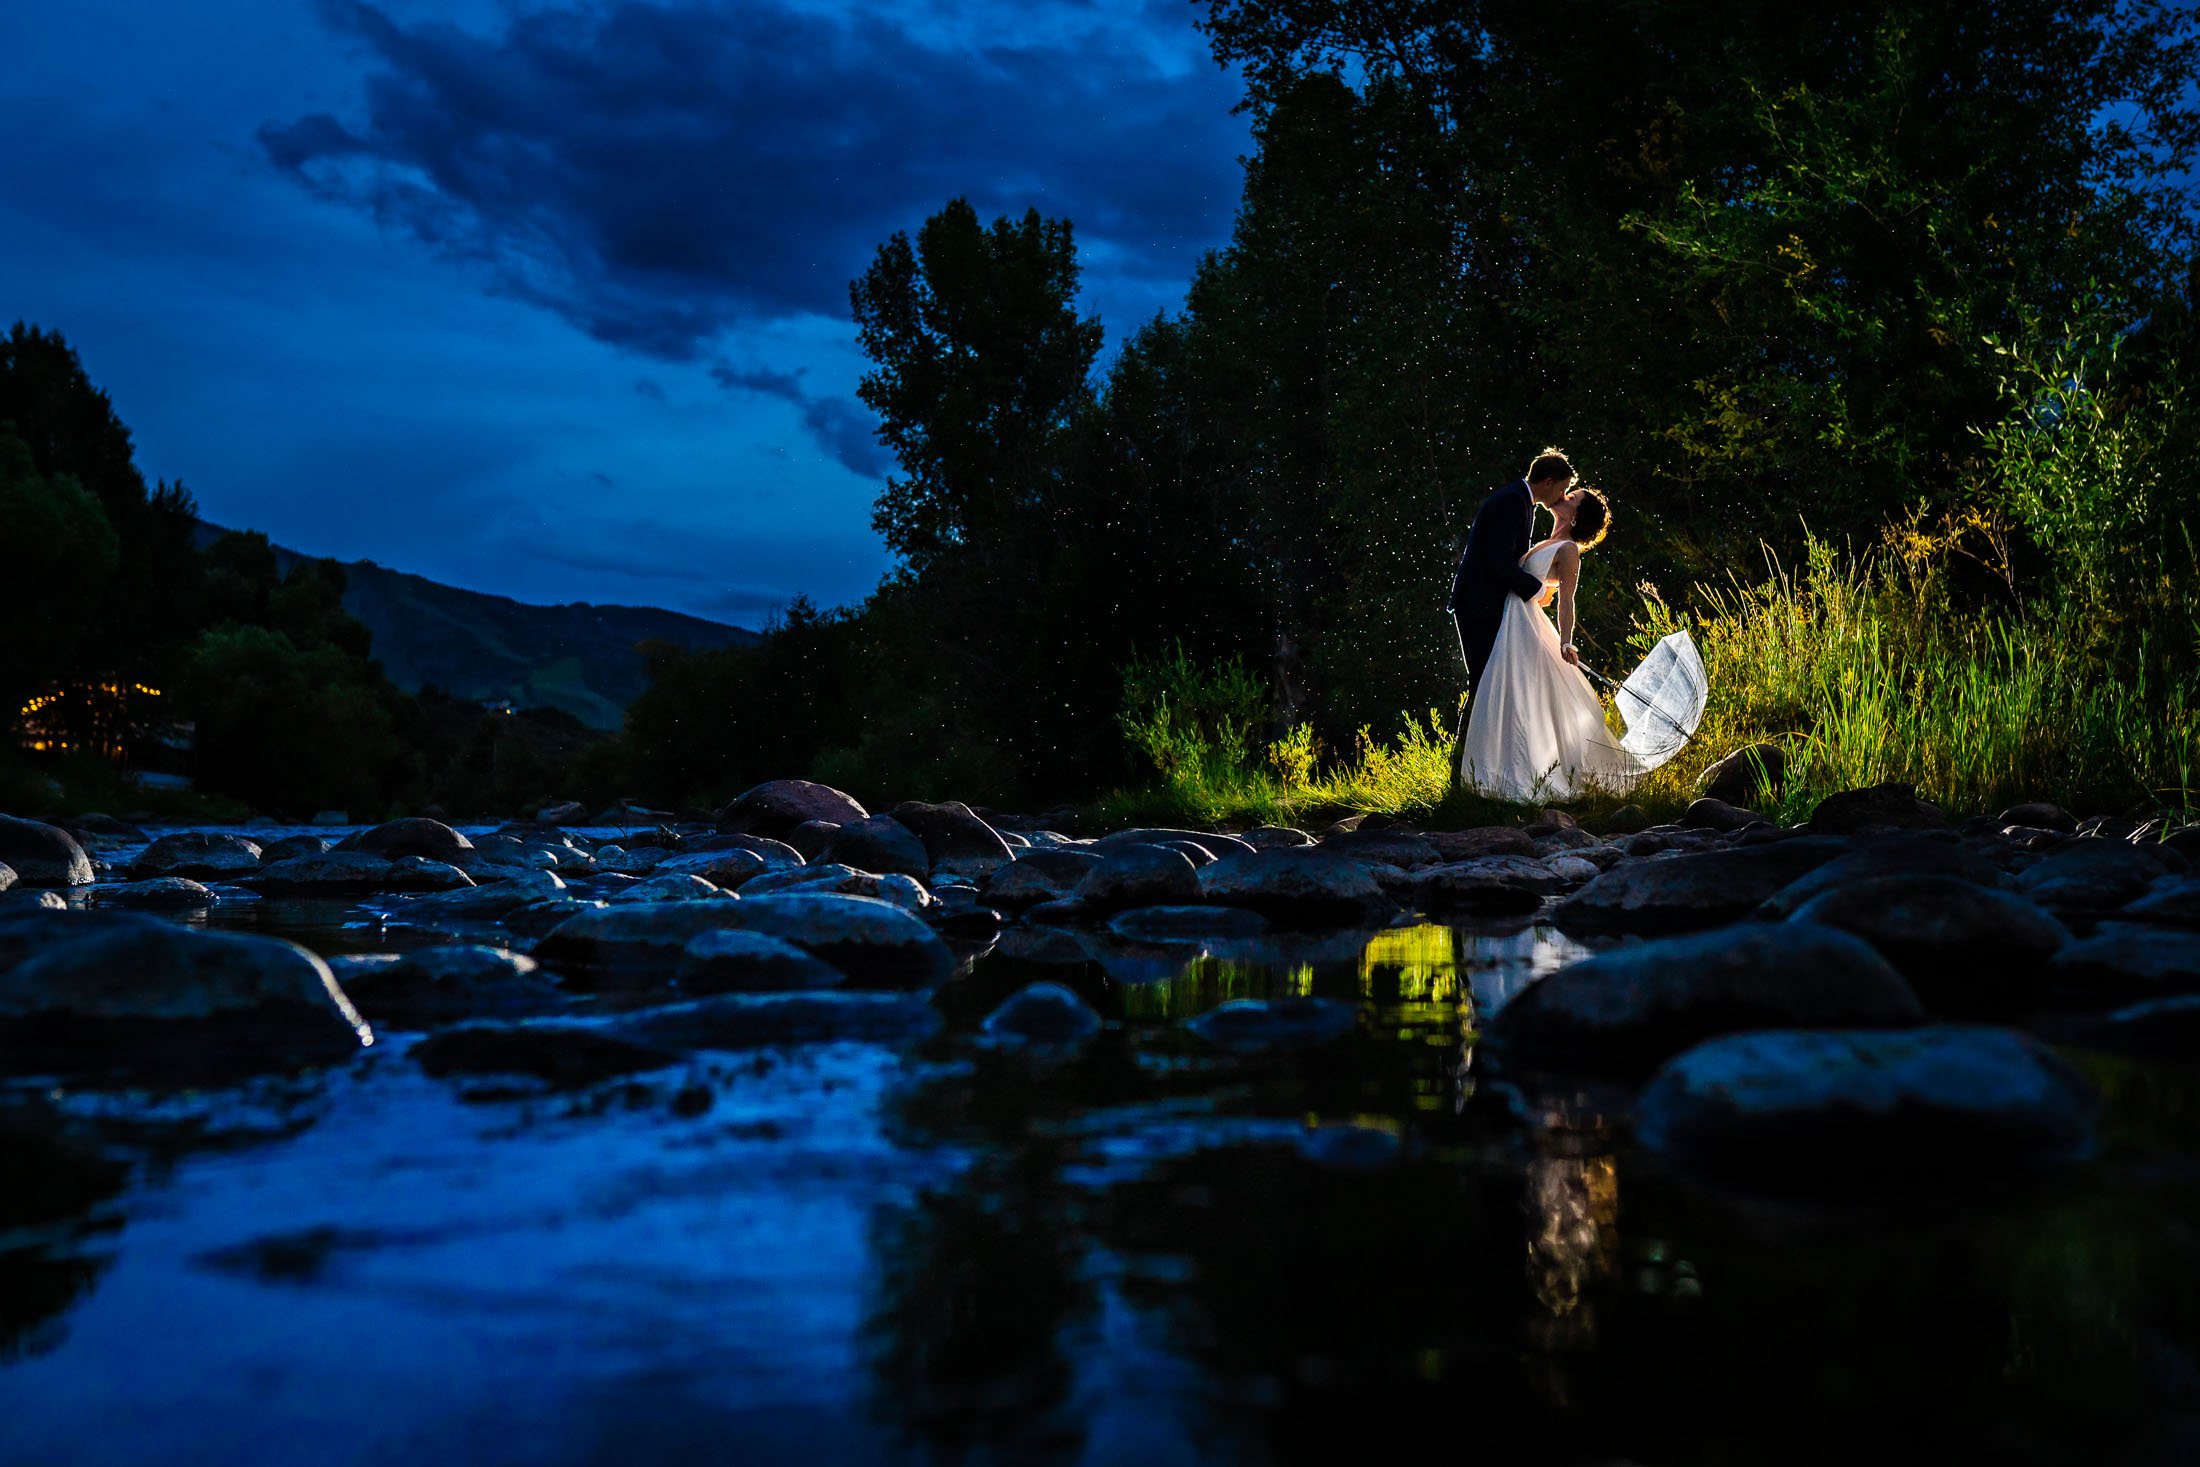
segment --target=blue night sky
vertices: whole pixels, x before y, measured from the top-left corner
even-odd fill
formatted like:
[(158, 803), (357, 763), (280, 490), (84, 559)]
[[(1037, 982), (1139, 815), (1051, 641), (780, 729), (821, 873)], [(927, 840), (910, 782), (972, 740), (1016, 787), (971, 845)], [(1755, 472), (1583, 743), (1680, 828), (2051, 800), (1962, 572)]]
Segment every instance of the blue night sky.
[(66, 333), (134, 433), (145, 473), (188, 483), (207, 518), (316, 554), (365, 559), (525, 600), (651, 603), (751, 625), (798, 591), (830, 604), (860, 599), (888, 566), (868, 518), (886, 466), (853, 389), (861, 369), (845, 293), (881, 241), (964, 193), (987, 215), (1034, 206), (1077, 223), (1086, 299), (1115, 340), (1155, 311), (1176, 309), (1199, 254), (1226, 240), (1248, 140), (1235, 78), (1213, 66), (1187, 0), (1025, 0), (574, 4), (313, 0), (30, 0), (1, 7), (0, 326), (18, 317)]

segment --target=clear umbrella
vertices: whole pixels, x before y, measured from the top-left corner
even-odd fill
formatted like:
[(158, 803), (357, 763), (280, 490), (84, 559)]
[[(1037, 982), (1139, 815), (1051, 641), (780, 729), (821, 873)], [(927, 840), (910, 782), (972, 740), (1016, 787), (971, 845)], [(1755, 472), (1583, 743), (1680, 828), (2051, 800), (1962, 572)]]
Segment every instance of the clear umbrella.
[(1708, 679), (1698, 650), (1686, 631), (1677, 631), (1660, 640), (1624, 682), (1617, 684), (1585, 667), (1581, 670), (1613, 691), (1627, 731), (1620, 744), (1641, 761), (1646, 769), (1660, 766), (1685, 746), (1702, 719), (1708, 694)]

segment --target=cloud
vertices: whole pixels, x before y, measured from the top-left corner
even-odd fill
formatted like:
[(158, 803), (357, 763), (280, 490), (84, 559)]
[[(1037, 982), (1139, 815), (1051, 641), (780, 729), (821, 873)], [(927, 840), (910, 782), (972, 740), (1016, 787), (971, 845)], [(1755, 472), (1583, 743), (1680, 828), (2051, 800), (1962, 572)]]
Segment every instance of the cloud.
[(810, 395), (804, 384), (805, 369), (786, 372), (760, 367), (738, 368), (722, 361), (710, 369), (711, 378), (729, 391), (747, 391), (788, 401), (800, 407), (800, 421), (808, 434), (828, 456), (859, 477), (881, 478), (891, 466), (892, 459), (878, 440), (874, 421), (869, 412), (852, 397)]
[[(368, 68), (355, 117), (316, 113), (263, 125), (258, 135), (265, 158), (319, 196), (362, 209), (482, 275), (494, 290), (546, 306), (594, 337), (668, 362), (705, 360), (718, 336), (743, 325), (811, 314), (846, 319), (847, 287), (888, 233), (913, 227), (957, 193), (989, 211), (1033, 207), (1072, 218), (1114, 270), (1135, 281), (1186, 274), (1196, 253), (1227, 232), (1245, 123), (1230, 115), (1235, 83), (1212, 69), (1172, 70), (1153, 55), (1189, 35), (1189, 19), (1090, 15), (1084, 37), (1056, 27), (1042, 39), (972, 45), (910, 29), (921, 14), (822, 16), (763, 0), (722, 7), (686, 0), (523, 10), (495, 37), (436, 22), (405, 24), (364, 0), (323, 0), (326, 19), (365, 53)], [(817, 414), (828, 432), (846, 427), (838, 407)]]

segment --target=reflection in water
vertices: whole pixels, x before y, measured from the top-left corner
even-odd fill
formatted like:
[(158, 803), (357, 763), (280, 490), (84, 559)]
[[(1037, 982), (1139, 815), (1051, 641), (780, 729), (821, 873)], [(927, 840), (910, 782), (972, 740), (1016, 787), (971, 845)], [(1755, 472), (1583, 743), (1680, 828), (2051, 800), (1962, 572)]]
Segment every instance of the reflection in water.
[(120, 1194), (128, 1169), (98, 1153), (95, 1148), (68, 1135), (63, 1123), (44, 1106), (18, 1100), (0, 1113), (0, 1236), (9, 1241), (0, 1251), (0, 1364), (48, 1352), (65, 1337), (58, 1320), (90, 1292), (111, 1259), (84, 1253), (89, 1237), (120, 1227), (117, 1221), (94, 1216), (98, 1208)]
[(1577, 1156), (1541, 1156), (1529, 1163), (1525, 1199), (1528, 1216), (1528, 1282), (1540, 1311), (1531, 1324), (1531, 1341), (1544, 1352), (1586, 1349), (1596, 1344), (1594, 1288), (1611, 1283), (1619, 1273), (1618, 1186), (1616, 1159), (1609, 1155)]

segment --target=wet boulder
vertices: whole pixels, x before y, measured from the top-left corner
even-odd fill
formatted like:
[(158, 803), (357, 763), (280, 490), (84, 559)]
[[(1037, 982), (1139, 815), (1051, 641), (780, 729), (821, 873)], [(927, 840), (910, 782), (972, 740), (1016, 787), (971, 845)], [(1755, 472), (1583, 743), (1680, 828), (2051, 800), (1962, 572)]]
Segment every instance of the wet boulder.
[(891, 903), (863, 897), (835, 894), (785, 893), (743, 900), (736, 904), (729, 926), (778, 938), (806, 951), (837, 968), (856, 984), (895, 987), (929, 986), (946, 980), (954, 970), (955, 958), (939, 935), (917, 917)]
[(2195, 929), (2200, 929), (2200, 878), (2173, 878), (2160, 883), (2146, 895), (2115, 913), (2116, 921)]
[(1484, 857), (1503, 855), (1533, 857), (1537, 855), (1536, 839), (1521, 828), (1508, 826), (1494, 826), (1455, 831), (1425, 831), (1422, 836), (1437, 850), (1440, 861), (1452, 863)]
[(439, 920), (494, 920), (530, 903), (567, 896), (567, 884), (554, 873), (546, 870), (531, 870), (468, 886), (419, 896), (398, 909), (405, 915), (427, 924)]
[(1834, 927), (1862, 938), (1888, 959), (1934, 1010), (1972, 1014), (2002, 1012), (2030, 1006), (2044, 990), (2052, 957), (2073, 939), (2062, 922), (2021, 895), (1941, 875), (1892, 875), (1848, 883), (1818, 894), (1795, 911), (1790, 921)]
[(952, 801), (936, 804), (908, 801), (895, 806), (891, 816), (917, 836), (925, 850), (931, 871), (983, 876), (1015, 856), (1002, 834), (961, 802)]
[(1206, 1043), (1227, 1053), (1244, 1056), (1267, 1056), (1307, 1052), (1347, 1039), (1357, 1031), (1358, 1015), (1354, 1006), (1338, 1000), (1322, 998), (1291, 998), (1266, 1000), (1243, 999), (1226, 1002), (1188, 1021), (1186, 1027)]
[(2006, 809), (1994, 821), (1999, 829), (2013, 826), (2062, 834), (2076, 833), (2078, 825), (2077, 819), (2061, 806), (2047, 802), (2027, 802)]
[(722, 993), (688, 1002), (658, 1006), (620, 1018), (614, 1031), (652, 1048), (735, 1050), (780, 1045), (861, 1041), (874, 1044), (901, 1044), (921, 1040), (939, 1031), (941, 1014), (923, 993), (834, 991), (816, 992)]
[(1735, 750), (1717, 760), (1705, 770), (1699, 781), (1699, 790), (1704, 797), (1737, 807), (1747, 807), (1767, 790), (1777, 793), (1783, 782), (1787, 758), (1785, 750), (1778, 744), (1759, 742)]
[(95, 877), (88, 855), (77, 840), (59, 827), (0, 814), (0, 863), (12, 869), (19, 883), (34, 887), (71, 887), (91, 884)]
[(1880, 954), (1851, 934), (1800, 922), (1774, 927), (1753, 925), (1626, 946), (1582, 960), (1530, 985), (1499, 1011), (1489, 1027), (1492, 1045), (1511, 1062), (1635, 1074), (1690, 1046), (1733, 1031), (1811, 1026), (1854, 1028), (1915, 1026), (1928, 1017), (1913, 990)]
[(660, 862), (652, 874), (659, 878), (678, 875), (692, 875), (724, 890), (739, 890), (746, 882), (776, 868), (759, 853), (743, 849), (684, 851)]
[(101, 905), (159, 909), (203, 908), (213, 906), (218, 898), (203, 883), (183, 877), (170, 876), (118, 883), (101, 882), (88, 890), (88, 899)]
[(807, 821), (788, 832), (784, 843), (808, 860), (820, 859), (827, 843), (839, 827), (837, 823), (820, 821)]
[(701, 853), (743, 851), (756, 856), (770, 869), (798, 867), (813, 858), (812, 854), (786, 841), (748, 834), (721, 833), (696, 838), (683, 844), (683, 853)]
[(1352, 925), (1384, 921), (1397, 913), (1396, 904), (1384, 893), (1368, 866), (1359, 862), (1322, 854), (1317, 850), (1280, 849), (1261, 852), (1206, 867), (1198, 873), (1202, 898), (1209, 903), (1255, 910), (1277, 925), (1305, 927)]
[(737, 926), (735, 915), (747, 901), (729, 896), (713, 901), (623, 904), (584, 909), (564, 919), (539, 939), (532, 953), (538, 961), (581, 991), (644, 988), (667, 984), (690, 942), (702, 933)]
[(1370, 864), (1389, 865), (1408, 870), (1436, 865), (1443, 860), (1435, 844), (1425, 837), (1412, 831), (1390, 828), (1371, 831), (1363, 829), (1329, 836), (1319, 844), (1325, 854), (1340, 856)]
[(340, 842), (337, 849), (358, 851), (387, 858), (417, 857), (432, 861), (452, 863), (473, 845), (468, 838), (441, 821), (423, 817), (411, 817), (391, 821), (357, 833)]
[(411, 1056), (431, 1077), (526, 1076), (555, 1089), (580, 1088), (611, 1079), (661, 1068), (677, 1062), (677, 1055), (667, 1049), (621, 1037), (591, 1022), (552, 1019), (512, 1022), (485, 1020), (468, 1022), (428, 1036), (413, 1047)]
[(835, 788), (805, 780), (774, 780), (752, 787), (715, 814), (718, 829), (723, 833), (751, 834), (784, 841), (794, 829), (811, 821), (842, 825), (865, 819), (869, 814), (859, 802)]
[(13, 869), (4, 864), (0, 864), (0, 892), (5, 892), (17, 884), (18, 879)]
[(2200, 991), (2200, 941), (2191, 933), (2177, 928), (2116, 922), (2104, 924), (2091, 936), (2063, 947), (2053, 959), (2052, 976), (2056, 990), (2072, 1000), (2121, 1002), (2125, 1000)]
[(415, 949), (401, 954), (362, 955), (330, 960), (340, 984), (370, 1023), (391, 1028), (423, 1028), (481, 1016), (511, 1016), (552, 1012), (571, 1002), (541, 975), (535, 959), (487, 944), (452, 944)]
[(323, 854), (333, 848), (334, 842), (325, 837), (306, 834), (299, 834), (260, 843), (262, 867), (299, 856)]
[(2081, 917), (2108, 914), (2145, 896), (2160, 878), (2183, 865), (2181, 858), (2161, 856), (2155, 849), (2107, 839), (2082, 840), (2027, 867), (2016, 879), (2017, 888), (2036, 902), (2060, 913)]
[(1961, 1185), (2068, 1165), (2093, 1155), (2098, 1101), (2088, 1084), (2052, 1050), (2015, 1030), (1943, 1026), (1898, 1031), (1852, 1030), (1768, 1031), (1718, 1038), (1675, 1057), (1644, 1088), (1635, 1105), (1635, 1133), (1650, 1152), (1691, 1173), (1745, 1189), (1854, 1199), (1858, 1185)]
[(820, 856), (822, 862), (844, 864), (860, 870), (883, 873), (898, 873), (920, 878), (930, 875), (930, 861), (923, 844), (913, 832), (890, 816), (883, 815), (851, 821), (841, 825), (826, 842)]
[(1057, 982), (1043, 981), (1026, 986), (1003, 1001), (981, 1023), (986, 1036), (997, 1043), (1046, 1047), (1076, 1047), (1092, 1039), (1103, 1027), (1102, 1017), (1081, 996)]
[(702, 932), (685, 945), (672, 977), (676, 986), (687, 993), (698, 994), (826, 989), (841, 986), (845, 980), (840, 970), (792, 944), (758, 931), (724, 929)]
[(128, 866), (132, 878), (179, 877), (202, 881), (222, 881), (257, 872), (263, 863), (263, 848), (259, 843), (238, 835), (217, 831), (187, 831), (166, 835), (152, 842)]
[[(1538, 911), (1545, 896), (1560, 892), (1568, 883), (1543, 860), (1515, 855), (1497, 855), (1441, 864), (1410, 873), (1402, 882), (1392, 884), (1392, 895), (1423, 912), (1480, 916), (1522, 915)], [(1591, 866), (1589, 879), (1600, 874)]]
[(1092, 914), (1100, 915), (1133, 907), (1197, 902), (1202, 894), (1199, 870), (1182, 851), (1154, 844), (1119, 844), (1102, 848), (1099, 861), (1088, 869), (1068, 899)]
[(390, 859), (362, 851), (337, 849), (318, 855), (299, 856), (262, 867), (258, 873), (240, 879), (238, 883), (265, 895), (319, 896), (335, 897), (445, 891), (473, 886), (472, 879), (453, 866), (416, 857)]
[(0, 933), (0, 949), (28, 937), (28, 948), (17, 962), (0, 964), (0, 1055), (9, 1067), (142, 1067), (241, 1072), (343, 1058), (373, 1040), (371, 1033), (320, 957), (293, 943), (272, 937), (198, 930), (133, 914), (115, 914), (100, 920), (69, 913), (26, 912), (6, 923), (45, 929)]
[(1260, 936), (1269, 930), (1268, 921), (1257, 912), (1242, 908), (1201, 905), (1158, 905), (1134, 908), (1117, 913), (1108, 923), (1108, 931), (1129, 942), (1168, 945), (1204, 945), (1217, 939), (1240, 939)]
[(625, 845), (610, 843), (598, 848), (594, 854), (593, 869), (599, 873), (640, 878), (651, 874), (674, 854), (670, 849), (654, 845)]
[(1764, 823), (1764, 817), (1752, 810), (1715, 798), (1707, 796), (1694, 800), (1683, 814), (1679, 823), (1685, 828), (1725, 833), (1737, 832), (1751, 825)]
[(1840, 792), (1827, 797), (1815, 807), (1809, 823), (1813, 831), (1823, 834), (1846, 835), (1877, 831), (1947, 828), (1951, 824), (1943, 809), (1917, 797), (1913, 785), (1889, 781), (1872, 787)]
[(724, 890), (698, 875), (673, 873), (654, 875), (624, 887), (606, 898), (613, 903), (710, 901), (721, 901), (728, 895)]
[(999, 867), (985, 877), (979, 890), (989, 905), (1012, 911), (1067, 897), (1093, 868), (1105, 858), (1095, 851), (1062, 848), (1050, 849), (1040, 848), (1022, 853), (1014, 863)]
[(1901, 876), (1945, 876), (1988, 888), (2007, 885), (2002, 870), (1982, 856), (1951, 841), (1917, 837), (1900, 837), (1864, 844), (1807, 872), (1769, 896), (1753, 915), (1766, 920), (1781, 920), (1823, 893), (1848, 884)]
[(1163, 828), (1140, 827), (1111, 833), (1095, 841), (1092, 848), (1103, 853), (1110, 848), (1128, 845), (1167, 845), (1180, 842), (1198, 846), (1218, 861), (1236, 856), (1253, 854), (1253, 846), (1239, 838), (1221, 833)]
[(1256, 850), (1261, 850), (1306, 847), (1315, 843), (1314, 839), (1308, 832), (1292, 827), (1263, 826), (1244, 832), (1240, 838)]
[(1842, 842), (1805, 838), (1745, 849), (1694, 851), (1654, 860), (1635, 860), (1606, 871), (1564, 900), (1557, 911), (1559, 924), (1567, 929), (1658, 933), (1713, 927), (1745, 916), (1779, 889), (1848, 850)]

